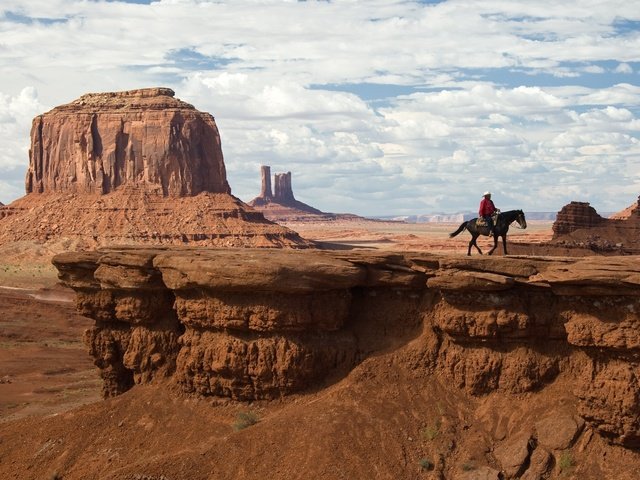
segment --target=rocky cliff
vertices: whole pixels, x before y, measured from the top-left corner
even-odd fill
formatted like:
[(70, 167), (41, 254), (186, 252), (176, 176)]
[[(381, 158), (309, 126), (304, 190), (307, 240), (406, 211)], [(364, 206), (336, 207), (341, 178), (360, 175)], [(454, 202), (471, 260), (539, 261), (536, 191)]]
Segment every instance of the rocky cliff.
[(55, 252), (114, 244), (184, 244), (215, 245), (219, 246), (304, 247), (310, 244), (287, 228), (274, 224), (230, 194), (221, 147), (220, 136), (213, 117), (174, 97), (174, 92), (166, 87), (120, 92), (87, 94), (68, 104), (57, 107), (33, 120), (29, 165), (26, 180), (26, 195), (0, 210), (0, 249), (15, 251), (19, 245), (25, 246), (17, 255), (28, 256), (32, 251)]
[(603, 218), (586, 202), (573, 202), (564, 206), (558, 214), (553, 225), (553, 243), (574, 246), (587, 247), (595, 251), (607, 252), (616, 251), (623, 253), (640, 253), (640, 210), (638, 206), (640, 202), (640, 197), (638, 202), (611, 218)]
[(573, 201), (562, 208), (558, 213), (552, 228), (555, 235), (559, 235), (566, 234), (579, 229), (590, 228), (600, 225), (605, 221), (588, 202), (579, 202)]
[[(129, 249), (60, 254), (53, 259), (63, 283), (76, 290), (78, 311), (96, 320), (95, 326), (86, 333), (86, 342), (103, 376), (105, 396), (118, 394), (137, 384), (168, 380), (185, 392), (244, 400), (273, 399), (323, 384), (328, 375), (343, 375), (369, 356), (390, 350), (401, 351), (400, 362), (413, 372), (442, 378), (445, 383), (471, 397), (536, 395), (559, 388), (570, 393), (574, 406), (569, 437), (559, 442), (569, 449), (587, 426), (609, 442), (633, 449), (640, 448), (640, 386), (637, 373), (640, 365), (640, 267), (632, 257), (547, 258), (469, 258), (423, 254), (389, 254), (355, 251), (348, 252), (173, 249)], [(523, 473), (535, 453), (547, 455), (549, 446), (542, 448), (542, 435), (553, 435), (554, 425), (541, 425), (513, 433), (506, 445), (525, 445), (522, 459), (506, 479)], [(490, 461), (504, 466), (511, 454), (495, 452)]]
[(229, 193), (219, 134), (213, 117), (174, 97), (174, 92), (167, 88), (150, 88), (120, 92), (87, 94), (68, 104), (60, 106), (35, 118), (32, 125), (29, 166), (26, 177), (26, 192), (99, 193), (106, 194), (124, 186), (136, 186), (166, 195), (179, 196), (195, 195), (201, 192)]

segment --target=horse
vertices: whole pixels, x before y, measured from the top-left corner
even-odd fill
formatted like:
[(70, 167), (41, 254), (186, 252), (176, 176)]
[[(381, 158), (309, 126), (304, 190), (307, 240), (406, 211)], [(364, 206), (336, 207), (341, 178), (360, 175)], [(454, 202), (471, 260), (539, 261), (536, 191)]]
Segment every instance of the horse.
[[(492, 255), (498, 244), (498, 237), (502, 237), (504, 253), (507, 256), (507, 245), (506, 236), (510, 226), (514, 221), (518, 223), (521, 229), (527, 228), (524, 212), (521, 210), (512, 210), (500, 213), (495, 221), (494, 234), (493, 232), (494, 241), (494, 245), (488, 253), (488, 255)], [(471, 249), (474, 245), (482, 256), (482, 252), (475, 241), (480, 235), (491, 236), (490, 230), (488, 225), (480, 226), (476, 225), (477, 217), (468, 221), (463, 222), (455, 232), (448, 234), (451, 239), (466, 229), (472, 236), (468, 249), (468, 255), (471, 255)]]

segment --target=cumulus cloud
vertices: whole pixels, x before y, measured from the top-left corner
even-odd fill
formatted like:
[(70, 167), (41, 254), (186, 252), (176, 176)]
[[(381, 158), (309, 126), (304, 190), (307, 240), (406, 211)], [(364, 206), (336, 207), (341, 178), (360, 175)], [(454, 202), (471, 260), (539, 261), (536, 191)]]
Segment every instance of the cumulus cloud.
[(24, 188), (23, 184), (25, 167), (28, 163), (29, 135), (32, 118), (42, 110), (36, 90), (32, 87), (26, 87), (14, 96), (0, 92), (0, 201), (7, 203), (24, 194)]
[[(634, 200), (640, 188), (639, 114), (640, 92), (631, 75), (637, 70), (640, 35), (632, 28), (640, 19), (638, 7), (627, 1), (565, 3), (548, 0), (515, 3), (496, 0), (472, 3), (452, 0), (431, 4), (411, 1), (323, 2), (160, 0), (143, 3), (74, 0), (5, 0), (0, 8), (0, 74), (3, 80), (0, 102), (0, 200), (15, 198), (22, 189), (20, 177), (26, 167), (30, 119), (36, 114), (90, 92), (164, 85), (175, 88), (177, 96), (214, 115), (221, 132), (228, 175), (234, 193), (247, 201), (259, 192), (259, 165), (270, 164), (273, 171), (292, 171), (296, 197), (325, 211), (350, 211), (366, 215), (475, 209), (478, 191), (492, 189), (502, 206), (555, 211), (570, 200), (586, 200), (603, 210), (621, 209)], [(377, 94), (365, 86), (378, 84)]]

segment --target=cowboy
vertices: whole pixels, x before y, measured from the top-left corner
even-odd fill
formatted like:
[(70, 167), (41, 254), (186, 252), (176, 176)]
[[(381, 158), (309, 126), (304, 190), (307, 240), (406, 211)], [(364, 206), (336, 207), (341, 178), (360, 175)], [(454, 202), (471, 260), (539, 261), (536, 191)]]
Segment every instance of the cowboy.
[(480, 203), (479, 210), (479, 216), (485, 219), (490, 230), (490, 234), (493, 235), (494, 233), (494, 225), (493, 221), (492, 216), (496, 211), (496, 207), (491, 199), (491, 192), (487, 191), (483, 194), (483, 198)]

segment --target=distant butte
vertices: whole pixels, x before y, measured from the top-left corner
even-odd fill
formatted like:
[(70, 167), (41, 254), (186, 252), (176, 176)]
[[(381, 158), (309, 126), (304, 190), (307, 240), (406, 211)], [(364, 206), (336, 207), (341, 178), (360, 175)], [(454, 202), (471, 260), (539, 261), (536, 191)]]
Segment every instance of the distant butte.
[(25, 241), (49, 245), (55, 251), (114, 244), (187, 244), (220, 246), (305, 247), (311, 244), (292, 231), (269, 221), (232, 195), (227, 179), (220, 138), (214, 117), (176, 98), (174, 91), (168, 88), (148, 88), (121, 92), (91, 93), (36, 117), (32, 123), (29, 163), (25, 181), (26, 195), (0, 210), (0, 246)]
[(640, 253), (640, 196), (637, 202), (624, 210), (608, 218), (601, 217), (588, 202), (580, 202), (574, 201), (564, 206), (558, 213), (552, 228), (553, 232), (552, 243), (569, 245), (586, 246), (596, 251), (602, 251), (619, 250), (623, 253)]
[(297, 221), (306, 221), (310, 222), (319, 221), (348, 220), (368, 220), (352, 214), (344, 214), (326, 213), (295, 199), (292, 187), (292, 172), (274, 174), (274, 190), (271, 189), (271, 167), (262, 165), (261, 170), (261, 192), (259, 196), (250, 201), (249, 205), (261, 212), (267, 219), (278, 222)]

